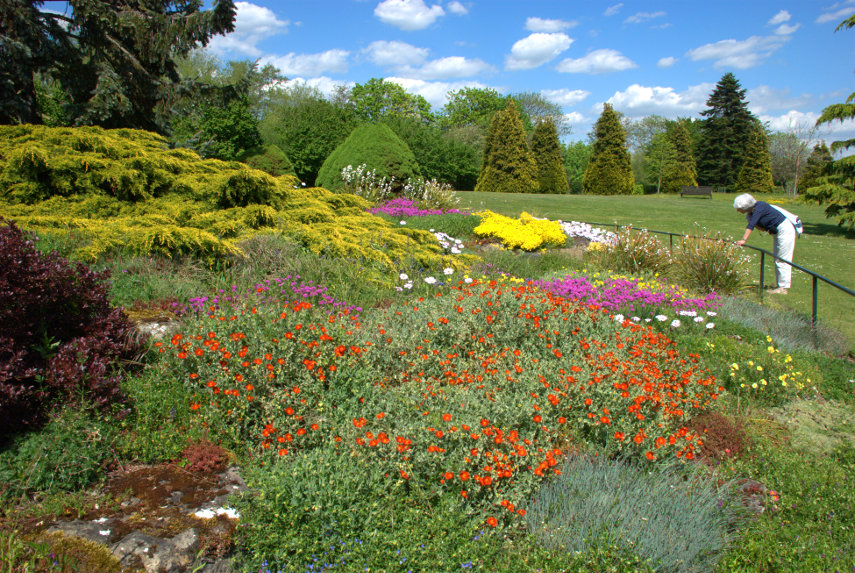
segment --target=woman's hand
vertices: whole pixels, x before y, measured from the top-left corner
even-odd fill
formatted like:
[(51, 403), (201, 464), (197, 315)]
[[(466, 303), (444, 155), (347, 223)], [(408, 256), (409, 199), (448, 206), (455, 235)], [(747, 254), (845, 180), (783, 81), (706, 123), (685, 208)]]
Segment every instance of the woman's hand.
[(736, 240), (736, 244), (740, 246), (744, 246), (746, 242), (744, 239), (742, 239), (737, 241)]

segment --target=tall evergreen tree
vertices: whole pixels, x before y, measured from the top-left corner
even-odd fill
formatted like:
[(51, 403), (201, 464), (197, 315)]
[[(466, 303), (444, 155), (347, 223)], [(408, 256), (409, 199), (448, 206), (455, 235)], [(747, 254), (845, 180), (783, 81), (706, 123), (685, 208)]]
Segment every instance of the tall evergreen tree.
[(570, 190), (564, 169), (561, 147), (558, 137), (557, 129), (551, 118), (547, 117), (538, 122), (532, 135), (531, 148), (537, 170), (538, 192), (543, 193), (565, 193)]
[[(210, 10), (201, 10), (203, 0), (67, 0), (70, 10), (65, 14), (41, 11), (42, 0), (14, 0), (0, 3), (0, 59), (5, 60), (0, 78), (0, 122), (11, 123), (40, 120), (33, 81), (35, 74), (41, 73), (59, 82), (68, 97), (69, 115), (75, 124), (94, 124), (106, 127), (129, 127), (165, 131), (168, 124), (169, 103), (182, 88), (173, 58), (185, 55), (198, 46), (205, 46), (213, 35), (232, 32), (237, 8), (233, 0), (218, 0)], [(6, 55), (12, 64), (6, 67)]]
[(775, 188), (772, 175), (771, 162), (765, 131), (758, 127), (750, 136), (745, 148), (744, 159), (734, 186), (734, 193), (765, 193), (772, 192)]
[(619, 116), (610, 104), (604, 104), (603, 111), (594, 128), (594, 140), (592, 154), (583, 178), (583, 189), (586, 194), (612, 195), (617, 194), (632, 194), (634, 183), (630, 155), (627, 148), (625, 131), (621, 124)]
[(831, 152), (824, 141), (819, 144), (815, 145), (813, 150), (808, 157), (805, 167), (798, 181), (798, 189), (803, 191), (811, 187), (814, 187), (820, 184), (820, 179), (825, 173), (828, 166), (832, 163), (833, 159)]
[(504, 109), (494, 115), (487, 134), (482, 165), (475, 191), (524, 193), (537, 191), (537, 172), (535, 162), (528, 147), (519, 111), (514, 101), (510, 100)]
[(745, 149), (749, 138), (760, 123), (748, 109), (745, 98), (746, 92), (732, 73), (726, 73), (718, 83), (706, 103), (707, 109), (700, 113), (705, 118), (702, 123), (697, 156), (698, 181), (704, 185), (719, 185), (732, 186), (735, 182), (745, 157)]
[[(850, 229), (855, 228), (855, 155), (847, 155), (830, 163), (824, 170), (824, 175), (820, 176), (815, 185), (805, 190), (805, 197), (809, 200), (826, 205), (826, 217), (839, 216), (838, 225), (847, 225)], [(847, 97), (844, 103), (833, 104), (825, 108), (817, 121), (817, 126), (838, 121), (842, 123), (855, 119), (855, 91)], [(855, 138), (832, 142), (831, 153), (855, 147)], [(839, 24), (835, 31), (855, 28), (855, 14)]]
[(692, 152), (691, 140), (688, 132), (681, 122), (673, 122), (666, 133), (667, 149), (662, 167), (660, 192), (671, 193), (679, 192), (683, 186), (697, 186), (696, 166)]

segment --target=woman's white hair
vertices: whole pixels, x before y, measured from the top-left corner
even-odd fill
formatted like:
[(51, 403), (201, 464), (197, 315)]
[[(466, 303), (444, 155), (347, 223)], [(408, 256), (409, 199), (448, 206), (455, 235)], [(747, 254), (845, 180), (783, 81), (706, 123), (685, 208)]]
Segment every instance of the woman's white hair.
[(750, 194), (745, 193), (738, 196), (734, 199), (733, 207), (738, 210), (748, 210), (754, 207), (756, 201), (754, 197)]

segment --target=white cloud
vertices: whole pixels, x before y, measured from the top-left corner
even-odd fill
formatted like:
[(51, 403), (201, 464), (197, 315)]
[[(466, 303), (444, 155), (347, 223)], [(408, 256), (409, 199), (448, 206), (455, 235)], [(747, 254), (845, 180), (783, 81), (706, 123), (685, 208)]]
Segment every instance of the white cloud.
[(723, 40), (713, 43), (704, 45), (687, 52), (686, 55), (694, 61), (708, 59), (715, 60), (714, 67), (719, 68), (725, 67), (736, 69), (747, 69), (758, 65), (780, 48), (789, 40), (789, 36), (753, 36), (745, 40), (740, 41), (732, 39)]
[(612, 16), (618, 13), (621, 8), (623, 7), (623, 3), (619, 3), (609, 7), (604, 11), (604, 15), (607, 16)]
[(326, 72), (340, 73), (347, 72), (349, 51), (335, 49), (315, 54), (300, 54), (290, 53), (284, 56), (267, 56), (262, 59), (264, 64), (268, 63), (278, 68), (281, 73), (287, 76), (319, 76)]
[(809, 94), (804, 94), (798, 97), (791, 97), (789, 89), (775, 89), (764, 85), (747, 90), (746, 97), (749, 109), (754, 113), (758, 115), (766, 113), (772, 110), (784, 110), (800, 108), (810, 104), (813, 99)]
[(368, 54), (368, 59), (373, 63), (380, 66), (416, 66), (422, 64), (427, 58), (429, 49), (417, 47), (407, 43), (398, 41), (375, 41), (368, 45), (362, 52)]
[(836, 3), (828, 8), (826, 12), (820, 15), (815, 22), (820, 24), (830, 22), (838, 23), (852, 15), (855, 14), (855, 0), (846, 0), (848, 1)]
[(786, 24), (782, 24), (777, 28), (775, 29), (774, 33), (778, 35), (788, 35), (794, 33), (800, 26), (800, 24), (790, 25)]
[[(793, 132), (805, 138), (808, 134), (808, 130), (814, 126), (819, 114), (815, 112), (806, 112), (790, 109), (785, 113), (778, 115), (758, 115), (760, 121), (768, 124), (773, 131)], [(855, 139), (855, 120), (850, 120), (843, 122), (836, 122), (821, 125), (814, 133), (809, 145), (813, 146), (823, 140), (830, 145), (833, 141)], [(840, 156), (853, 154), (851, 150), (842, 152)]]
[(656, 18), (665, 16), (667, 14), (663, 11), (658, 11), (656, 12), (639, 12), (625, 19), (623, 23), (641, 23)]
[(458, 56), (452, 56), (429, 61), (420, 67), (402, 66), (395, 69), (397, 75), (410, 79), (429, 80), (446, 79), (470, 77), (494, 71), (492, 66), (480, 59), (469, 59)]
[(235, 30), (227, 35), (216, 35), (212, 37), (207, 47), (216, 54), (238, 54), (253, 57), (259, 57), (262, 53), (257, 44), (267, 38), (280, 34), (286, 33), (289, 25), (289, 20), (279, 20), (270, 9), (247, 2), (236, 2)]
[(340, 86), (350, 87), (354, 85), (354, 82), (343, 82), (334, 80), (326, 76), (321, 76), (310, 78), (295, 77), (281, 84), (282, 87), (286, 87), (298, 85), (305, 85), (316, 88), (326, 97), (332, 96)]
[(572, 106), (578, 104), (589, 96), (590, 92), (579, 89), (573, 90), (562, 88), (563, 89), (546, 90), (542, 90), (541, 93), (547, 100), (562, 106)]
[(560, 32), (566, 29), (572, 28), (578, 25), (578, 22), (574, 20), (569, 21), (556, 19), (544, 19), (537, 17), (527, 17), (525, 28), (532, 32), (538, 32), (549, 33)]
[(431, 82), (412, 78), (392, 77), (388, 77), (384, 80), (399, 84), (410, 93), (424, 97), (434, 108), (441, 108), (447, 101), (447, 94), (451, 91), (456, 91), (466, 87), (475, 88), (487, 88), (487, 86), (478, 82)]
[(619, 91), (606, 101), (616, 109), (631, 117), (641, 117), (655, 114), (672, 118), (679, 116), (694, 116), (704, 109), (709, 94), (715, 86), (710, 83), (703, 83), (691, 87), (680, 93), (669, 87), (631, 85), (624, 91)]
[(383, 22), (407, 31), (421, 30), (427, 28), (446, 13), (439, 4), (428, 7), (423, 0), (384, 0), (375, 7), (374, 14)]
[(464, 15), (468, 13), (467, 8), (460, 2), (456, 0), (448, 3), (447, 7), (450, 12), (456, 15)]
[(669, 56), (658, 59), (657, 66), (661, 68), (669, 68), (676, 64), (679, 58)]
[(577, 124), (589, 122), (590, 120), (580, 113), (575, 111), (563, 115), (568, 124), (572, 125)]
[(570, 37), (563, 33), (534, 33), (514, 43), (510, 55), (506, 56), (505, 69), (512, 70), (530, 69), (541, 65), (553, 59), (569, 48), (573, 41)]
[(781, 10), (771, 19), (769, 20), (768, 25), (777, 25), (789, 21), (791, 17), (790, 13), (786, 10)]
[(599, 49), (591, 52), (582, 58), (574, 59), (568, 58), (559, 63), (555, 70), (566, 73), (588, 73), (593, 74), (606, 73), (616, 71), (620, 71), (638, 67), (634, 62), (616, 50), (608, 49)]

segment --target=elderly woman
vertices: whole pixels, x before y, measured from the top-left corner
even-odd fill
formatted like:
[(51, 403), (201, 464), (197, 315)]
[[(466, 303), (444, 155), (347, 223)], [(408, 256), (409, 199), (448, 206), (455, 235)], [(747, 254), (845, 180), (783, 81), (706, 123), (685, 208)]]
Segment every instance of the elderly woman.
[(755, 227), (774, 236), (774, 246), (773, 253), (776, 257), (775, 262), (777, 287), (769, 292), (775, 294), (786, 294), (791, 285), (791, 265), (797, 234), (794, 224), (781, 212), (766, 202), (758, 201), (750, 194), (741, 194), (735, 198), (733, 205), (737, 211), (746, 215), (747, 226), (742, 239), (736, 242), (740, 246), (744, 245)]

